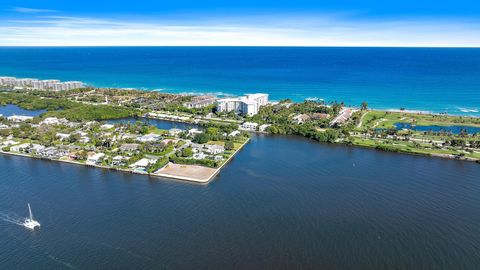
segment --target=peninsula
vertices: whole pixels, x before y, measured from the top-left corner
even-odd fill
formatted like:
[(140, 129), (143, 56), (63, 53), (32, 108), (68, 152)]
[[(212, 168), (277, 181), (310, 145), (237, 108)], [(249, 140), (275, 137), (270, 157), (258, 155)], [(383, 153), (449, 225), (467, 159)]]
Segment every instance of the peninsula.
[[(0, 87), (0, 105), (14, 105), (27, 110), (44, 110), (37, 116), (11, 115), (0, 118), (0, 139), (1, 153), (41, 158), (130, 172), (197, 182), (209, 182), (221, 169), (248, 141), (251, 132), (302, 136), (321, 142), (374, 148), (379, 150), (432, 156), (478, 162), (480, 158), (480, 119), (473, 117), (408, 112), (402, 109), (394, 112), (369, 109), (366, 101), (357, 107), (347, 107), (342, 103), (313, 100), (294, 102), (288, 99), (269, 103), (267, 94), (251, 94), (235, 98), (220, 98), (208, 95), (192, 96), (134, 90), (85, 87), (67, 90), (38, 89), (25, 85), (21, 87), (4, 82)], [(151, 118), (192, 124), (188, 129), (162, 129), (149, 124), (147, 120)]]

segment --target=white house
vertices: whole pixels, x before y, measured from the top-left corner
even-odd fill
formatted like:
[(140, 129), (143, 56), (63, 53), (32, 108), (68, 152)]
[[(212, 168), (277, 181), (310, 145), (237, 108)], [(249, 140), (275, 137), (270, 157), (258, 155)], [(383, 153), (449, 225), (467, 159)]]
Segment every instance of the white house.
[(99, 127), (103, 130), (107, 130), (112, 128), (115, 126), (112, 124), (104, 124)]
[(21, 152), (27, 149), (30, 145), (30, 143), (26, 143), (22, 144), (13, 146), (11, 146), (10, 150), (16, 152)]
[(88, 156), (86, 163), (86, 164), (91, 165), (95, 165), (101, 162), (105, 156), (105, 154), (103, 153), (98, 153)]
[(30, 120), (34, 119), (33, 118), (32, 116), (14, 115), (12, 116), (7, 117), (7, 120), (14, 122), (22, 122)]
[(65, 118), (59, 119), (55, 117), (48, 117), (41, 121), (40, 124), (49, 125), (55, 125), (64, 124), (68, 124), (68, 120), (64, 119)]
[(161, 139), (161, 136), (157, 134), (148, 134), (137, 138), (136, 140), (140, 142), (155, 142)]
[(225, 150), (224, 146), (220, 145), (213, 144), (209, 144), (204, 146), (205, 150), (205, 152), (210, 153), (208, 154), (216, 155), (224, 152)]
[(256, 131), (258, 126), (258, 123), (250, 122), (245, 122), (239, 127), (242, 129), (252, 131)]
[(193, 129), (188, 130), (188, 135), (193, 137), (194, 136), (197, 134), (203, 133), (202, 131), (195, 128), (191, 128)]
[(156, 162), (156, 160), (155, 159), (151, 159), (143, 158), (138, 161), (128, 166), (131, 168), (145, 168), (151, 164), (155, 164)]

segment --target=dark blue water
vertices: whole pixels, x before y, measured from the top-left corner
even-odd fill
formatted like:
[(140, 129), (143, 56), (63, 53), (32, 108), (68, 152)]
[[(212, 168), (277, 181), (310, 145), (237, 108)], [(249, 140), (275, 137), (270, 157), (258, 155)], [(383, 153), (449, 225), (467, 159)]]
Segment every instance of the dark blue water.
[(297, 100), (314, 97), (322, 98), (328, 101), (339, 100), (351, 105), (357, 105), (366, 100), (372, 108), (389, 109), (401, 108), (458, 114), (480, 116), (480, 49), (388, 48), (318, 48), (220, 47), (128, 47), (16, 48), (2, 47), (0, 51), (0, 74), (21, 77), (55, 78), (63, 80), (81, 80), (96, 86), (121, 87), (130, 87), (179, 93), (184, 92), (228, 94), (242, 94), (248, 92), (268, 92), (274, 100), (289, 98)]
[(429, 132), (427, 131), (438, 132), (449, 132), (455, 134), (459, 134), (463, 130), (467, 132), (469, 134), (473, 134), (480, 133), (480, 128), (478, 127), (464, 126), (439, 126), (433, 125), (423, 126), (419, 125), (417, 126), (413, 126), (409, 123), (395, 123), (395, 126), (397, 130), (406, 129), (410, 129), (418, 131), (424, 131)]
[(19, 107), (15, 105), (9, 105), (11, 104), (3, 106), (0, 105), (0, 114), (4, 116), (20, 115), (29, 116), (37, 116), (47, 111), (45, 110), (33, 110), (35, 111), (30, 110), (26, 110)]
[[(320, 144), (294, 137), (255, 136), (209, 185), (192, 184), (54, 162), (0, 155), (0, 210), (3, 218), (0, 222), (0, 264), (2, 269), (331, 269), (477, 269), (480, 264), (480, 166), (474, 163), (381, 152), (366, 149)], [(42, 224), (42, 228), (34, 233), (4, 220), (8, 217), (26, 216), (26, 202), (32, 203), (34, 214)]]
[(186, 130), (193, 128), (195, 128), (200, 129), (201, 127), (195, 124), (191, 124), (187, 123), (171, 121), (167, 121), (155, 119), (143, 118), (144, 117), (139, 118), (127, 117), (129, 118), (115, 119), (105, 121), (111, 124), (126, 123), (135, 123), (139, 121), (140, 121), (147, 124), (151, 126), (155, 126), (160, 129), (167, 130), (174, 128), (176, 128)]

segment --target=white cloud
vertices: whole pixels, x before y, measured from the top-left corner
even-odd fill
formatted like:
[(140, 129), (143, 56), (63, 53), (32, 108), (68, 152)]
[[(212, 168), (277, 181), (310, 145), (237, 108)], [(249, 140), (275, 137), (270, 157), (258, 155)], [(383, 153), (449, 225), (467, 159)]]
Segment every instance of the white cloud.
[(296, 18), (292, 16), (235, 18), (211, 20), (181, 21), (150, 21), (146, 22), (76, 17), (54, 16), (44, 16), (26, 20), (5, 20), (0, 23), (0, 45), (7, 46), (174, 46), (178, 45), (187, 46), (407, 46), (430, 47), (480, 47), (480, 23), (473, 21), (457, 22), (446, 20), (412, 20), (374, 21), (350, 20), (344, 17), (322, 15), (322, 16)]
[(45, 9), (28, 8), (26, 7), (14, 7), (12, 10), (19, 13), (42, 13), (51, 12), (55, 12), (55, 10)]

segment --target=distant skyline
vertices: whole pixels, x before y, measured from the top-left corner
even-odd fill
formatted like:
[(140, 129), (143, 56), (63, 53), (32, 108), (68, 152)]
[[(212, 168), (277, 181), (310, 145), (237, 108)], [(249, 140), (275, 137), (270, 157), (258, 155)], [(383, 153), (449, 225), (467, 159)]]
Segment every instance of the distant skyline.
[(89, 0), (78, 2), (55, 0), (33, 1), (4, 0), (0, 5), (0, 46), (361, 46), (438, 47), (480, 47), (480, 3), (472, 0), (447, 1), (407, 0), (401, 2), (364, 0), (312, 1), (299, 0), (295, 1), (251, 1), (226, 2), (212, 0), (200, 1), (189, 0), (176, 2), (130, 1), (97, 1)]

